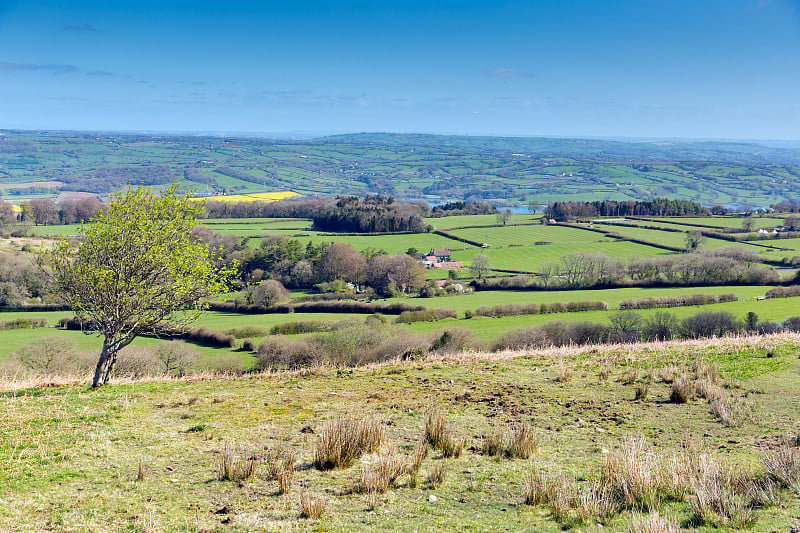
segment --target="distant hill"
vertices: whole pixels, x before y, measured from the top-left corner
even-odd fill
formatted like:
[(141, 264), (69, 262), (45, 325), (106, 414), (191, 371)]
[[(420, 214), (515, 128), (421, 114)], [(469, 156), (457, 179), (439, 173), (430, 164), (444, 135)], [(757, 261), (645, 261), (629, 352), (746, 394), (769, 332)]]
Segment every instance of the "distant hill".
[(55, 195), (63, 191), (107, 193), (131, 183), (156, 185), (178, 180), (210, 195), (225, 192), (292, 191), (309, 196), (376, 193), (435, 201), (452, 200), (485, 200), (502, 206), (525, 206), (531, 200), (544, 203), (556, 200), (621, 200), (666, 197), (697, 201), (707, 205), (767, 205), (783, 201), (800, 201), (800, 149), (744, 142), (707, 141), (626, 142), (591, 139), (476, 137), (414, 134), (364, 133), (331, 136), (308, 140), (288, 140), (101, 133), (2, 131), (0, 135), (0, 183), (5, 199), (19, 199), (35, 194)]

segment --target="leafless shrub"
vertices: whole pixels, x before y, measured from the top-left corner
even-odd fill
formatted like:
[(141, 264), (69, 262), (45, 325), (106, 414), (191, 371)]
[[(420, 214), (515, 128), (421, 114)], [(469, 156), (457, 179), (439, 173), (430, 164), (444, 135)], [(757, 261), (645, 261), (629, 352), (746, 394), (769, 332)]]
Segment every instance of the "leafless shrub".
[(43, 337), (23, 346), (14, 352), (11, 357), (0, 366), (0, 373), (15, 375), (47, 376), (83, 374), (87, 373), (93, 368), (97, 361), (96, 355), (89, 354), (78, 350), (75, 340), (52, 335)]
[(439, 487), (444, 481), (447, 473), (447, 462), (440, 462), (432, 465), (428, 470), (427, 481), (430, 487), (434, 489)]
[(323, 514), (327, 501), (321, 497), (313, 495), (305, 491), (301, 491), (299, 496), (300, 514), (301, 518), (314, 519), (318, 519)]
[(197, 349), (183, 341), (179, 340), (175, 340), (162, 343), (156, 348), (156, 355), (162, 366), (161, 371), (165, 374), (178, 377), (182, 377), (190, 373), (195, 367), (199, 359), (199, 353)]
[(148, 376), (164, 375), (161, 363), (155, 352), (150, 347), (142, 347), (128, 346), (119, 352), (118, 358), (113, 370), (113, 377), (123, 377), (135, 379)]
[(315, 449), (314, 466), (320, 470), (328, 470), (336, 468), (344, 468), (349, 466), (364, 453), (371, 453), (379, 448), (383, 438), (383, 428), (379, 420), (371, 419), (357, 420), (340, 418), (327, 422), (322, 430)]
[(224, 481), (240, 482), (245, 481), (253, 475), (256, 461), (252, 458), (244, 459), (237, 458), (227, 443), (218, 463), (217, 475), (219, 480)]
[(679, 527), (673, 522), (662, 516), (656, 511), (652, 511), (646, 514), (642, 513), (633, 513), (631, 521), (630, 533), (679, 533)]

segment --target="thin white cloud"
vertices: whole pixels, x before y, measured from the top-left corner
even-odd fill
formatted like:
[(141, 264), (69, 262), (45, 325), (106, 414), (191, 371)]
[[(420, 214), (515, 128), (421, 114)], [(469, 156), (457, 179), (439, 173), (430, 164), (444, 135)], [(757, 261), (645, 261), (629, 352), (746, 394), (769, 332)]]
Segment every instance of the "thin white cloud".
[(0, 72), (13, 73), (39, 71), (48, 71), (54, 74), (65, 74), (78, 72), (80, 69), (73, 65), (47, 64), (28, 64), (4, 62), (0, 62)]
[(80, 25), (66, 25), (61, 27), (61, 31), (80, 32), (99, 33), (103, 31), (89, 24), (84, 23)]
[(508, 78), (513, 78), (530, 77), (530, 74), (516, 70), (512, 68), (496, 68), (485, 72), (486, 75), (491, 77)]

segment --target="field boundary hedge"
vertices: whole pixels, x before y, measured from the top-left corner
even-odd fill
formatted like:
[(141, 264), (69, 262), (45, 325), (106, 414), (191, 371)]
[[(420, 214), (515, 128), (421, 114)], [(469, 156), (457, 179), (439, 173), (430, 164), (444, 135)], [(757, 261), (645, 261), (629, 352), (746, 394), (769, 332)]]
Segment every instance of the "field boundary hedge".
[(800, 296), (800, 285), (791, 285), (793, 286), (782, 287), (778, 287), (771, 289), (767, 291), (765, 297), (769, 299), (774, 298), (785, 298), (789, 297)]
[(549, 314), (567, 312), (578, 312), (596, 310), (608, 310), (608, 304), (603, 301), (578, 301), (564, 303), (560, 302), (546, 303), (518, 304), (507, 304), (491, 306), (483, 306), (474, 311), (469, 311), (465, 312), (467, 319), (473, 316), (492, 317), (517, 316), (524, 315)]
[(621, 310), (664, 308), (713, 304), (739, 301), (738, 298), (734, 293), (718, 295), (697, 293), (693, 294), (668, 297), (648, 297), (625, 300), (621, 301), (619, 305)]
[(213, 311), (246, 314), (299, 313), (341, 313), (370, 314), (379, 313), (393, 315), (398, 315), (405, 311), (424, 311), (426, 307), (419, 305), (411, 305), (404, 302), (393, 302), (389, 303), (379, 302), (370, 303), (361, 301), (344, 300), (340, 301), (326, 301), (291, 303), (283, 303), (270, 307), (241, 304), (234, 302), (210, 302), (208, 309)]
[(34, 317), (30, 318), (20, 318), (4, 321), (0, 321), (0, 330), (30, 329), (44, 328), (48, 326), (48, 319), (41, 317)]

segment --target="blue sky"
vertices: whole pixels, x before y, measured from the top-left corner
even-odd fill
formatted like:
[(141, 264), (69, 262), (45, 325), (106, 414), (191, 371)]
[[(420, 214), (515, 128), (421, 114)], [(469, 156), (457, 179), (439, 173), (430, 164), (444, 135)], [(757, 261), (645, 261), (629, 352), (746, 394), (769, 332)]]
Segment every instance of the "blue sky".
[(480, 135), (800, 139), (800, 0), (670, 0), (452, 1), (337, 0), (296, 2), (108, 1), (0, 1), (0, 128), (290, 134), (371, 131), (450, 133)]

